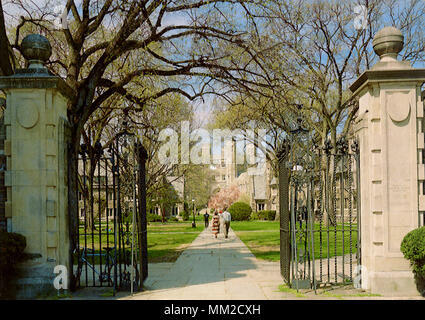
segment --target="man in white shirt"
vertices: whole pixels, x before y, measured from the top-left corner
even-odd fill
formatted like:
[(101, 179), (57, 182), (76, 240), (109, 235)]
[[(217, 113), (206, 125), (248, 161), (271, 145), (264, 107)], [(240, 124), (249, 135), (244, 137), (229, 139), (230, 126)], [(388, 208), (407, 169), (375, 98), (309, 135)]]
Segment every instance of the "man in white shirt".
[(224, 221), (224, 232), (225, 238), (228, 238), (228, 233), (230, 225), (231, 219), (231, 214), (227, 211), (227, 207), (225, 207), (224, 210), (223, 214), (222, 212), (222, 217)]

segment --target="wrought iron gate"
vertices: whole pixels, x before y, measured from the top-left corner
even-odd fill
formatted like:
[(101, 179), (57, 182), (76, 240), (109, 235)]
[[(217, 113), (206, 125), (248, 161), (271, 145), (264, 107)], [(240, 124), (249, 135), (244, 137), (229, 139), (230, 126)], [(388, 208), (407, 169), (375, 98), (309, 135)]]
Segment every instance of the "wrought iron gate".
[(290, 239), (290, 228), (289, 195), (289, 180), (288, 171), (286, 167), (286, 161), (288, 154), (289, 148), (285, 143), (279, 152), (278, 156), (279, 166), (279, 185), (280, 189), (279, 194), (279, 199), (280, 207), (279, 205), (280, 215), (280, 266), (281, 274), (284, 280), (288, 283), (290, 283), (290, 264), (291, 260)]
[(85, 144), (81, 145), (78, 169), (79, 191), (78, 205), (79, 213), (76, 247), (73, 251), (74, 268), (73, 272), (77, 287), (112, 287), (114, 293), (119, 290), (132, 291), (138, 291), (147, 277), (147, 247), (145, 171), (146, 152), (141, 144), (137, 142), (134, 136), (126, 132), (117, 135), (105, 152), (99, 142), (89, 150)]
[(315, 148), (305, 139), (305, 152), (296, 150), (298, 141), (287, 141), (279, 157), (280, 195), (281, 273), (285, 281), (296, 289), (315, 289), (322, 285), (351, 284), (360, 271), (360, 237), (359, 172), (360, 168), (358, 148), (356, 141), (351, 141), (351, 146), (345, 138), (340, 138), (334, 150), (329, 143), (323, 148)]

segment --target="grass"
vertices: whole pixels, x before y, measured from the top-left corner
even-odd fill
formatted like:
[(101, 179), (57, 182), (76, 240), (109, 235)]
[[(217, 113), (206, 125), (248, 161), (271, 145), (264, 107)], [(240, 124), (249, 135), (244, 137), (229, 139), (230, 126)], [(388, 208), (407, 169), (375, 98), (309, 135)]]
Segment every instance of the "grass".
[(231, 221), (231, 227), (239, 238), (243, 241), (257, 258), (270, 261), (279, 261), (280, 257), (280, 245), (279, 226), (279, 222), (271, 221)]
[(297, 297), (302, 298), (306, 297), (305, 296), (305, 295), (299, 292), (297, 292), (297, 290), (291, 288), (287, 285), (285, 284), (281, 284), (283, 285), (279, 285), (278, 288), (279, 292), (281, 292), (293, 294)]
[[(239, 238), (243, 241), (257, 258), (269, 261), (280, 261), (280, 225), (278, 221), (232, 221), (231, 227)], [(324, 258), (337, 256), (350, 253), (349, 225), (344, 225), (344, 241), (342, 234), (342, 225), (338, 225), (336, 236), (333, 228), (329, 228), (329, 241), (327, 232), (322, 232), (322, 237), (320, 240), (320, 226), (316, 223), (314, 227), (314, 255), (315, 259), (319, 259), (320, 255)], [(357, 236), (357, 232), (352, 231), (351, 248), (353, 254), (356, 250)], [(298, 242), (298, 246), (304, 247), (304, 243)], [(353, 231), (357, 225), (352, 225)], [(326, 229), (322, 225), (322, 230)], [(343, 248), (343, 242), (344, 244), (344, 251)], [(322, 249), (320, 252), (320, 246)], [(328, 249), (329, 242), (329, 250)]]
[(204, 228), (199, 225), (195, 228), (191, 228), (191, 223), (189, 223), (189, 227), (182, 223), (173, 223), (173, 225), (155, 225), (152, 231), (148, 226), (148, 262), (174, 262), (188, 244), (189, 245), (195, 239)]
[(338, 294), (332, 293), (328, 291), (326, 291), (322, 293), (321, 294), (327, 297), (332, 297), (340, 299), (342, 299), (345, 297), (376, 297), (381, 296), (380, 294), (364, 293), (346, 294)]
[(113, 290), (110, 290), (104, 293), (100, 294), (101, 297), (113, 297), (114, 295)]
[[(187, 221), (183, 222), (150, 222), (147, 227), (148, 233), (148, 260), (150, 263), (155, 262), (174, 262), (185, 248), (188, 245), (195, 239), (204, 228), (204, 224), (199, 221), (196, 225), (196, 228), (192, 228), (192, 221)], [(87, 247), (95, 249), (95, 253), (99, 253), (99, 248), (107, 247), (107, 241), (106, 224), (102, 224), (102, 233), (99, 237), (99, 231), (95, 230), (93, 235), (89, 231), (85, 240), (83, 234), (84, 228), (80, 227), (80, 246), (84, 247), (86, 241)], [(112, 231), (109, 235), (109, 247), (114, 247), (114, 236)], [(89, 262), (100, 263), (100, 257), (88, 257)], [(131, 237), (130, 242), (125, 244), (126, 248), (131, 248)], [(102, 257), (102, 263), (106, 261), (106, 257)], [(128, 239), (124, 237), (126, 241)]]
[[(204, 228), (203, 220), (203, 216), (196, 216), (196, 228), (192, 228), (192, 220), (175, 222), (152, 222), (148, 224), (148, 262), (174, 262), (185, 248), (195, 239)], [(237, 235), (248, 247), (257, 258), (269, 261), (280, 261), (280, 247), (279, 222), (275, 221), (232, 221), (231, 227)], [(338, 225), (336, 249), (335, 251), (335, 234), (332, 227), (329, 234), (329, 257), (342, 255), (342, 227)], [(98, 251), (101, 246), (106, 248), (107, 242), (106, 232), (103, 231), (100, 244), (99, 234), (95, 231), (94, 236), (89, 232), (87, 235), (87, 246), (92, 249), (92, 239), (94, 243), (94, 249)], [(328, 253), (327, 242), (327, 233), (322, 233), (322, 257), (326, 258)], [(318, 259), (320, 255), (320, 237), (319, 232), (315, 232), (315, 258)], [(350, 253), (350, 241), (348, 235), (348, 225), (344, 229), (347, 233), (344, 242), (344, 254)], [(356, 249), (357, 234), (353, 231), (352, 238), (352, 247), (353, 253)], [(114, 243), (113, 232), (109, 237), (109, 246), (112, 247)], [(84, 246), (84, 238), (80, 235), (80, 244)], [(319, 231), (319, 225), (315, 224), (315, 231)], [(95, 256), (95, 263), (99, 262), (100, 258)], [(102, 229), (105, 230), (106, 225), (102, 224)], [(83, 233), (84, 229), (80, 227), (80, 232)], [(131, 247), (127, 243), (126, 247)], [(105, 262), (105, 257), (101, 259)]]

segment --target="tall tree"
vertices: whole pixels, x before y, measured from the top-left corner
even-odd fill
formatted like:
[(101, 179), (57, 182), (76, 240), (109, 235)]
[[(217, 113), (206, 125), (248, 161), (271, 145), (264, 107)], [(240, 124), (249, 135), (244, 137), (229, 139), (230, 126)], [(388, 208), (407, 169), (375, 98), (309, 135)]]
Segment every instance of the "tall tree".
[[(68, 116), (71, 125), (72, 139), (69, 148), (70, 175), (69, 180), (70, 216), (76, 230), (78, 206), (77, 179), (73, 173), (77, 171), (78, 155), (83, 129), (90, 116), (99, 109), (106, 100), (115, 94), (119, 94), (142, 110), (147, 102), (171, 93), (177, 93), (191, 100), (195, 99), (208, 92), (223, 94), (214, 84), (221, 81), (252, 87), (267, 85), (267, 77), (263, 78), (263, 82), (252, 80), (255, 71), (250, 65), (234, 65), (234, 51), (215, 49), (220, 48), (238, 48), (239, 55), (255, 57), (257, 55), (247, 46), (244, 37), (246, 21), (250, 19), (248, 1), (242, 0), (177, 1), (171, 0), (151, 0), (141, 1), (83, 0), (79, 3), (73, 0), (67, 0), (68, 23), (58, 30), (54, 24), (46, 22), (46, 18), (53, 15), (53, 7), (50, 0), (43, 6), (36, 3), (18, 0), (12, 2), (25, 13), (16, 28), (14, 44), (9, 43), (2, 9), (0, 13), (0, 53), (1, 69), (3, 74), (11, 74), (15, 66), (13, 57), (20, 54), (21, 29), (30, 24), (32, 31), (44, 34), (51, 40), (54, 50), (49, 66), (50, 70), (63, 78), (72, 90), (69, 97)], [(164, 83), (163, 87), (146, 95), (133, 94), (127, 88), (137, 77), (141, 77)], [(120, 69), (119, 63), (135, 55), (146, 58), (124, 70)], [(155, 50), (158, 46), (162, 51)], [(14, 49), (12, 54), (10, 47)]]
[[(350, 137), (358, 108), (358, 103), (348, 89), (349, 85), (364, 71), (372, 66), (376, 59), (372, 46), (373, 37), (379, 29), (386, 25), (392, 25), (400, 28), (405, 36), (405, 46), (401, 57), (415, 64), (421, 63), (425, 56), (425, 28), (421, 20), (425, 10), (425, 2), (416, 0), (403, 1), (389, 0), (354, 1), (350, 0), (335, 1), (327, 0), (310, 1), (306, 0), (272, 0), (260, 4), (254, 13), (257, 29), (250, 38), (253, 46), (267, 46), (271, 50), (256, 49), (263, 52), (263, 71), (270, 77), (279, 81), (259, 94), (240, 87), (239, 94), (233, 97), (224, 108), (216, 113), (216, 122), (220, 125), (226, 124), (233, 128), (248, 129), (254, 120), (258, 128), (267, 129), (267, 139), (254, 141), (276, 165), (276, 154), (283, 140), (294, 127), (298, 115), (303, 119), (302, 125), (311, 131), (315, 144), (323, 148), (329, 139), (334, 149), (338, 140), (338, 134)], [(332, 172), (333, 165), (332, 161), (327, 164), (322, 162), (323, 179), (333, 181), (332, 177), (326, 177), (325, 172)], [(358, 17), (366, 23), (356, 24)]]

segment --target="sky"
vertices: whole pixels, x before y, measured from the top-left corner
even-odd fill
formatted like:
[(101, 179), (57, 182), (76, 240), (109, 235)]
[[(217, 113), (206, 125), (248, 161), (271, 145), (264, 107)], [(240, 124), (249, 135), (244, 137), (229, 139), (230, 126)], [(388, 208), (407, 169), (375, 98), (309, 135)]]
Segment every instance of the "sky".
[[(202, 125), (206, 125), (211, 114), (211, 106), (212, 106), (214, 97), (210, 95), (204, 96), (204, 101), (191, 102), (194, 108), (196, 121)], [(18, 17), (27, 13), (15, 5), (6, 0), (3, 4), (6, 15), (5, 14), (6, 23), (10, 25), (17, 25), (19, 22)], [(49, 8), (60, 8), (66, 4), (66, 0), (23, 0), (24, 3), (28, 5), (28, 8), (43, 8), (47, 6)], [(172, 13), (164, 16), (162, 27), (173, 25), (182, 25), (187, 23), (188, 19), (185, 15)], [(75, 0), (77, 7), (81, 7), (82, 0)], [(52, 15), (51, 20), (55, 19)]]
[[(196, 122), (202, 126), (205, 126), (211, 118), (211, 113), (213, 106), (213, 102), (215, 97), (211, 95), (204, 96), (204, 101), (200, 100), (193, 102), (191, 102), (194, 107), (195, 112), (195, 116)], [(6, 22), (10, 24), (14, 24), (18, 23), (18, 17), (24, 13), (15, 6), (10, 4), (10, 0), (5, 0), (7, 1), (3, 1), (5, 12), (10, 14), (5, 16)], [(67, 0), (21, 0), (25, 3), (29, 5), (29, 7), (44, 7), (47, 3), (49, 9), (65, 4)], [(181, 14), (167, 14), (164, 18), (163, 26), (175, 25), (184, 24), (188, 21), (187, 17)], [(76, 0), (77, 7), (81, 4), (82, 0)], [(420, 63), (415, 66), (418, 67), (424, 67), (424, 63)]]

